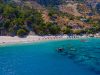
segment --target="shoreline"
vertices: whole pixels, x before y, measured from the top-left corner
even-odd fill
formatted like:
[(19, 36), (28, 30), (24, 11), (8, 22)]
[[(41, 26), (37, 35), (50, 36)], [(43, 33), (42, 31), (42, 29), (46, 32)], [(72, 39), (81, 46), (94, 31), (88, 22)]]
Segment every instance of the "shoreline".
[(57, 40), (69, 40), (82, 39), (91, 38), (88, 36), (66, 36), (68, 35), (59, 36), (61, 35), (57, 36), (34, 36), (30, 35), (24, 38), (20, 38), (16, 36), (15, 37), (7, 36), (0, 36), (0, 45), (7, 45), (11, 44), (9, 45), (13, 44), (11, 45), (16, 44), (20, 44), (29, 43), (40, 42), (44, 41), (48, 41), (52, 40), (50, 41)]

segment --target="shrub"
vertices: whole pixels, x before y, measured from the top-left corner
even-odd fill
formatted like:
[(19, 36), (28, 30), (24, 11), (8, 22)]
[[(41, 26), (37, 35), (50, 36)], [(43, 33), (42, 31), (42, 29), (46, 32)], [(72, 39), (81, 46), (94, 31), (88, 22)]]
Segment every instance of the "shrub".
[(17, 32), (17, 36), (22, 37), (24, 37), (28, 34), (26, 30), (24, 29), (19, 29)]

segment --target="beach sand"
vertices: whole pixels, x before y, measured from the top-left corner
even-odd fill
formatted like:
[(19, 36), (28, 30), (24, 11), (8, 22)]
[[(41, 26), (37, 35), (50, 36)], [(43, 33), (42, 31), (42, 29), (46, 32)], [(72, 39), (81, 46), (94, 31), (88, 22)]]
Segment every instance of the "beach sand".
[(22, 38), (15, 36), (16, 37), (6, 36), (0, 36), (0, 45), (11, 44), (24, 43), (28, 43), (37, 42), (44, 41), (53, 40), (57, 40), (70, 39), (75, 39), (84, 38), (88, 38), (85, 36), (78, 36), (74, 37), (76, 36), (72, 37), (66, 36), (65, 35), (61, 36), (34, 36), (30, 35), (24, 38)]

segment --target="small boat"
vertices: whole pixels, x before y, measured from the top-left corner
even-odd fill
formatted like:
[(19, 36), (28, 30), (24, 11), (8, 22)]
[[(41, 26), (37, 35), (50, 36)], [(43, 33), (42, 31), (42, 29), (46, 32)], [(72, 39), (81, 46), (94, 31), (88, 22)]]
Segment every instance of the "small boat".
[(64, 51), (64, 48), (57, 48), (57, 52), (61, 53), (62, 52)]

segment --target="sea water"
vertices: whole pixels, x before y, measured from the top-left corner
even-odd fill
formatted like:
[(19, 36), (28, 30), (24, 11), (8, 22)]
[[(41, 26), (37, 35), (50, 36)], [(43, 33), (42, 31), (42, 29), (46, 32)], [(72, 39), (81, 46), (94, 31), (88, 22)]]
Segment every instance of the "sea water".
[[(27, 44), (16, 45), (8, 46), (1, 46), (0, 49), (0, 75), (100, 75), (100, 39), (92, 38), (91, 39), (87, 39), (83, 40), (80, 39), (76, 40), (70, 40), (54, 41), (42, 42)], [(62, 53), (57, 52), (58, 47), (59, 48), (64, 48), (64, 52)]]

